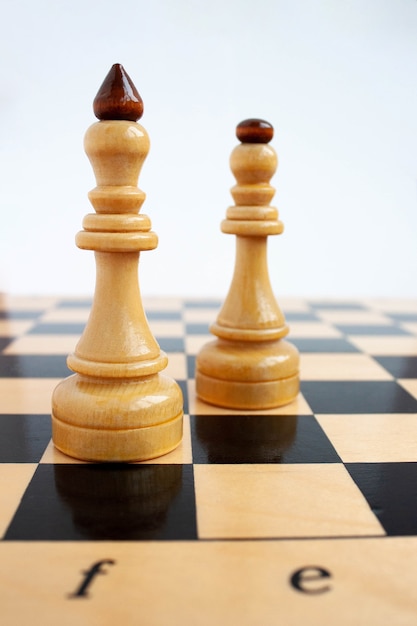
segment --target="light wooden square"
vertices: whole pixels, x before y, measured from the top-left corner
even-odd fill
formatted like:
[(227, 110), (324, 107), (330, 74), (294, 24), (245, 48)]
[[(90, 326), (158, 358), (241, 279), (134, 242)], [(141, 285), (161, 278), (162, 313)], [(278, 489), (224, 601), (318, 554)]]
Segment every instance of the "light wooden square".
[(384, 312), (388, 314), (393, 313), (417, 313), (417, 299), (413, 298), (376, 298), (368, 301), (367, 300), (367, 304), (374, 309), (380, 311)]
[(155, 311), (159, 312), (164, 311), (181, 311), (183, 306), (182, 299), (178, 298), (170, 297), (165, 298), (148, 296), (144, 296), (142, 300), (143, 307), (146, 312), (151, 311)]
[(300, 367), (302, 374), (302, 380), (339, 381), (347, 380), (351, 381), (374, 380), (392, 380), (392, 376), (370, 356), (361, 354), (353, 354), (349, 353), (337, 354), (332, 353), (308, 354), (303, 353), (300, 358), (302, 363)]
[(156, 320), (150, 319), (148, 321), (150, 329), (154, 336), (182, 338), (184, 335), (184, 326), (182, 320)]
[(216, 319), (219, 312), (220, 308), (208, 308), (191, 307), (184, 310), (184, 320), (188, 323), (201, 323), (210, 324), (214, 323)]
[(194, 334), (196, 335), (187, 335), (185, 339), (185, 350), (188, 355), (197, 355), (203, 346), (210, 341), (214, 341), (215, 337), (212, 335), (203, 334), (205, 335)]
[(4, 310), (35, 311), (41, 311), (56, 306), (59, 300), (55, 297), (22, 296), (5, 294), (0, 294), (0, 310)]
[(73, 323), (84, 324), (87, 322), (90, 312), (90, 305), (85, 307), (61, 307), (48, 310), (41, 316), (41, 323), (66, 323), (70, 324)]
[(349, 463), (364, 462), (368, 463), (379, 462), (414, 462), (417, 458), (417, 414), (369, 414), (339, 415), (316, 415), (317, 419), (339, 455), (344, 462)]
[(0, 337), (14, 337), (22, 335), (30, 330), (34, 325), (34, 321), (32, 320), (5, 319), (0, 319)]
[(52, 392), (61, 379), (49, 378), (0, 378), (0, 413), (33, 414), (50, 414), (51, 410), (51, 402)]
[(291, 313), (310, 313), (310, 307), (306, 299), (302, 298), (293, 297), (287, 296), (282, 297), (277, 293), (277, 299), (280, 307), (284, 314), (285, 315)]
[(167, 353), (168, 361), (168, 365), (161, 373), (167, 375), (176, 380), (187, 380), (187, 368), (186, 357), (184, 353)]
[(244, 465), (194, 465), (198, 529), (199, 537), (207, 539), (226, 538), (316, 537), (382, 535), (384, 531), (370, 509), (365, 499), (350, 477), (343, 465), (339, 464)]
[(377, 356), (414, 356), (417, 352), (417, 337), (399, 336), (353, 336), (349, 336), (349, 341), (363, 352)]
[(31, 355), (65, 355), (74, 351), (75, 347), (79, 340), (80, 335), (48, 334), (35, 334), (31, 335), (26, 335), (11, 342), (3, 352), (5, 354), (16, 355), (20, 354)]

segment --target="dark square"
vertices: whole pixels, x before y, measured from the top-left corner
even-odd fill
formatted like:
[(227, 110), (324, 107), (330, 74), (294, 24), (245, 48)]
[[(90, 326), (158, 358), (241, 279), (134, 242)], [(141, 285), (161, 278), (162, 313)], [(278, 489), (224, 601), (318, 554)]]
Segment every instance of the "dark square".
[(363, 336), (367, 335), (380, 336), (406, 336), (412, 334), (395, 325), (344, 325), (334, 324), (335, 327), (344, 334), (349, 335), (354, 335)]
[(318, 414), (322, 413), (333, 414), (390, 413), (417, 413), (417, 401), (413, 397), (394, 381), (301, 381), (301, 390), (304, 397), (314, 413)]
[(83, 332), (85, 327), (85, 323), (41, 323), (34, 326), (27, 334), (46, 334), (44, 335), (53, 334), (57, 335), (61, 334), (63, 335), (68, 334), (81, 335)]
[(146, 311), (146, 316), (148, 320), (161, 321), (175, 321), (182, 320), (182, 312), (177, 310), (175, 311), (160, 311), (152, 310), (150, 311)]
[(0, 319), (3, 320), (11, 319), (14, 320), (26, 320), (35, 319), (39, 317), (43, 312), (38, 310), (33, 311), (29, 310), (18, 310), (9, 309), (5, 310), (0, 310)]
[(355, 482), (364, 495), (370, 507), (379, 520), (387, 534), (393, 536), (417, 535), (417, 463), (409, 462), (402, 463), (358, 463), (346, 464), (347, 469)]
[(408, 313), (391, 313), (387, 314), (390, 318), (399, 323), (416, 322), (417, 320), (417, 313), (414, 313), (410, 312)]
[(4, 378), (44, 378), (62, 378), (66, 377), (72, 373), (67, 367), (66, 362), (66, 355), (0, 355), (0, 376)]
[(81, 299), (64, 299), (59, 302), (56, 306), (56, 308), (85, 308), (90, 309), (93, 303), (93, 298), (83, 298)]
[(342, 463), (340, 458), (314, 416), (240, 414), (227, 414), (223, 415), (190, 416), (193, 458), (194, 463), (225, 463), (229, 464), (254, 463)]
[(196, 356), (194, 355), (187, 355), (187, 375), (188, 379), (194, 379), (195, 377), (195, 370)]
[(184, 352), (185, 350), (184, 341), (184, 337), (166, 337), (157, 335), (156, 339), (161, 349), (165, 352)]
[(417, 378), (417, 356), (396, 356), (378, 357), (374, 356), (373, 358), (381, 365), (392, 375), (396, 378)]
[(9, 344), (13, 341), (14, 337), (0, 337), (0, 351), (4, 350)]
[(285, 319), (289, 322), (295, 321), (299, 322), (316, 321), (320, 321), (320, 318), (316, 314), (309, 312), (285, 312)]
[(203, 335), (208, 334), (206, 335), (210, 336), (209, 329), (210, 324), (208, 323), (189, 323), (187, 324), (186, 325), (186, 334), (189, 335)]
[(184, 303), (186, 308), (197, 308), (203, 309), (207, 308), (212, 309), (219, 309), (222, 305), (222, 300), (214, 300), (210, 299), (206, 300), (192, 299), (187, 299)]
[(290, 338), (290, 341), (298, 348), (301, 353), (356, 353), (360, 351), (355, 346), (345, 339), (341, 338)]
[(5, 414), (0, 416), (0, 463), (37, 463), (41, 458), (51, 438), (51, 417), (48, 415), (37, 415)]
[(136, 540), (192, 540), (197, 538), (193, 469), (191, 465), (87, 464), (45, 464), (38, 467), (25, 493), (17, 511), (5, 535), (5, 540), (92, 540), (113, 541)]
[(184, 414), (188, 414), (189, 412), (189, 407), (188, 390), (187, 381), (185, 380), (180, 380), (176, 379), (177, 384), (180, 386), (183, 396), (183, 410)]
[(366, 307), (362, 304), (357, 302), (351, 301), (341, 301), (337, 300), (333, 301), (327, 300), (322, 301), (309, 301), (309, 304), (312, 309), (337, 310), (356, 311), (367, 311)]

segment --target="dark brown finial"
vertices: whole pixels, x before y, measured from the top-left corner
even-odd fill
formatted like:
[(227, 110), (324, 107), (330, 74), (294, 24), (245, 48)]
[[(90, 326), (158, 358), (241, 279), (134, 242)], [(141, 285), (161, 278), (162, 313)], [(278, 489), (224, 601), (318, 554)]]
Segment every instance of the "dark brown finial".
[(140, 119), (143, 113), (143, 102), (135, 86), (121, 64), (114, 64), (104, 80), (94, 100), (93, 107), (95, 116), (100, 120), (119, 120), (136, 121)]
[(236, 128), (236, 137), (243, 143), (268, 143), (272, 140), (274, 133), (273, 126), (268, 122), (264, 120), (253, 118), (240, 122)]

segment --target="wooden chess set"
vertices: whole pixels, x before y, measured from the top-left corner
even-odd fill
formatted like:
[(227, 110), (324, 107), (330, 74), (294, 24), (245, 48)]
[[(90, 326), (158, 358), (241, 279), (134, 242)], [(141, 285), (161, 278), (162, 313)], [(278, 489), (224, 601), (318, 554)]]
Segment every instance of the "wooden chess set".
[(233, 150), (230, 163), (236, 182), (221, 230), (236, 239), (236, 263), (230, 289), (223, 300), (141, 299), (138, 276), (139, 254), (158, 246), (149, 218), (141, 211), (145, 195), (136, 184), (149, 147), (148, 133), (138, 122), (144, 110), (141, 98), (122, 65), (113, 66), (93, 102), (98, 121), (89, 128), (84, 142), (98, 185), (88, 194), (95, 212), (85, 216), (76, 244), (95, 253), (97, 277), (93, 299), (4, 296), (0, 302), (0, 618), (8, 626), (34, 620), (47, 624), (225, 624), (401, 624), (415, 624), (417, 607), (414, 579), (417, 573), (417, 300), (365, 300), (275, 299), (267, 270), (267, 238), (284, 230), (272, 201), (275, 191), (270, 182), (277, 166), (271, 123), (251, 118), (237, 125), (238, 146)]

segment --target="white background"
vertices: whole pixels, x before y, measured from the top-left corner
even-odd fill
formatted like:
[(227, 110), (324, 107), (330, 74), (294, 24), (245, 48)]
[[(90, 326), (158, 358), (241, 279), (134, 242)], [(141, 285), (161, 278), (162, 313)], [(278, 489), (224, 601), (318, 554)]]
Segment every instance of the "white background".
[(153, 144), (138, 184), (148, 195), (142, 211), (149, 216), (160, 239), (157, 250), (141, 254), (140, 282), (144, 295), (225, 296), (234, 266), (234, 237), (220, 233), (219, 225), (232, 201), (229, 190), (234, 183), (227, 161), (236, 141), (235, 124), (248, 117), (262, 117), (275, 125), (274, 146), (281, 162), (273, 183), (277, 190), (274, 202), (286, 227), (283, 235), (268, 239), (270, 275), (276, 296), (416, 296), (417, 260), (417, 2), (413, 0), (118, 0), (2, 0), (0, 29), (0, 291), (31, 294), (91, 294), (95, 287), (94, 253), (79, 250), (73, 242), (84, 215), (92, 210), (86, 194), (96, 184), (83, 147), (84, 132), (93, 121), (92, 100), (113, 62), (122, 63), (144, 99), (145, 111), (142, 121)]

